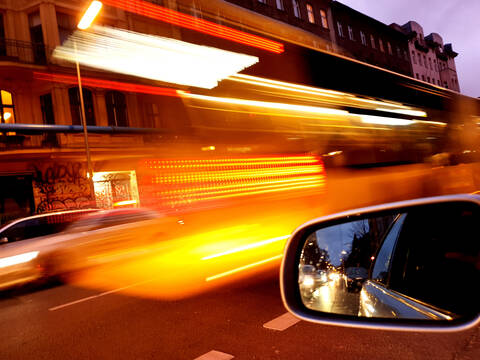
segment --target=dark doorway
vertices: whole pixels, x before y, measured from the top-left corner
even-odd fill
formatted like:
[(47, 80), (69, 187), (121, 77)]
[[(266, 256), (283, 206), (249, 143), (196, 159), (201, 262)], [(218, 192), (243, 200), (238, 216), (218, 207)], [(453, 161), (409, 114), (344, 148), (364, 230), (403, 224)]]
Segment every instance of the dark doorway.
[(9, 175), (7, 176), (0, 176), (0, 225), (13, 219), (19, 218), (32, 215), (35, 209), (32, 184), (32, 175)]

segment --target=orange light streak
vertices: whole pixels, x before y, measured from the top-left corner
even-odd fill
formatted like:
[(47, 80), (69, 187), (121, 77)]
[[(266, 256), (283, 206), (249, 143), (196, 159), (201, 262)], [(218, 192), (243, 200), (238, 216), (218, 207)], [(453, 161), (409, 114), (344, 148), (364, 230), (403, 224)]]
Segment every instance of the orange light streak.
[(281, 236), (266, 240), (250, 244), (240, 247), (233, 249), (220, 253), (210, 255), (202, 258), (201, 260), (208, 260), (219, 257), (236, 253), (243, 251), (252, 249), (269, 244), (283, 240), (285, 240), (291, 236), (289, 235), (283, 235), (285, 236)]
[(217, 200), (237, 197), (249, 195), (255, 195), (271, 193), (282, 191), (287, 191), (312, 188), (318, 187), (324, 183), (320, 183), (318, 184), (309, 185), (293, 186), (289, 186), (288, 188), (278, 189), (271, 189), (254, 191), (231, 194), (225, 195), (211, 196), (205, 197), (198, 199), (180, 200), (176, 201), (170, 203), (170, 205), (187, 205), (193, 203), (191, 202), (200, 201)]
[[(122, 82), (99, 79), (84, 77), (82, 77), (82, 84), (87, 86), (131, 92), (156, 95), (178, 97), (179, 95), (176, 89), (158, 87), (138, 84), (126, 83)], [(75, 76), (60, 74), (37, 72), (33, 72), (34, 79), (67, 84), (77, 84), (78, 82), (77, 77)]]
[(187, 205), (195, 202), (224, 199), (245, 196), (312, 188), (322, 188), (325, 184), (325, 171), (321, 159), (314, 156), (269, 156), (255, 158), (251, 157), (230, 159), (226, 158), (212, 159), (156, 160), (144, 160), (142, 164), (147, 173), (142, 180), (151, 192), (148, 196), (156, 199), (165, 206)]
[(166, 22), (175, 25), (200, 32), (217, 37), (258, 48), (279, 54), (284, 52), (284, 45), (281, 43), (221, 25), (202, 19), (197, 18), (171, 9), (156, 5), (140, 0), (105, 0), (103, 3), (110, 6), (120, 8), (126, 11), (138, 14), (139, 15)]
[(283, 254), (281, 254), (253, 263), (240, 267), (215, 275), (206, 278), (205, 281), (208, 282), (224, 277), (243, 271), (249, 269), (253, 268), (272, 261), (277, 260), (282, 258)]

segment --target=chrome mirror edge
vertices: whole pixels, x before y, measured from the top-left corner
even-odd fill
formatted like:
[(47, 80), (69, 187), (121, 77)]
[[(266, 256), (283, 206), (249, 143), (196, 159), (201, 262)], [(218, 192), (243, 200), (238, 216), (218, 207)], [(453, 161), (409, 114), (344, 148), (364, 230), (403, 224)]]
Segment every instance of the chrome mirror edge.
[(350, 216), (356, 216), (371, 213), (415, 206), (437, 204), (452, 202), (471, 202), (480, 206), (480, 195), (458, 194), (423, 198), (383, 204), (356, 209), (320, 217), (310, 221), (298, 227), (286, 242), (280, 270), (280, 290), (283, 303), (286, 309), (296, 317), (302, 320), (319, 324), (364, 329), (370, 329), (396, 331), (450, 333), (464, 331), (480, 325), (480, 314), (473, 318), (460, 323), (456, 322), (451, 324), (442, 323), (436, 324), (432, 322), (424, 323), (412, 321), (399, 321), (398, 325), (392, 322), (358, 318), (345, 319), (326, 313), (321, 313), (314, 315), (304, 306), (298, 294), (296, 287), (296, 281), (291, 281), (296, 274), (295, 263), (303, 233), (320, 223), (332, 221)]

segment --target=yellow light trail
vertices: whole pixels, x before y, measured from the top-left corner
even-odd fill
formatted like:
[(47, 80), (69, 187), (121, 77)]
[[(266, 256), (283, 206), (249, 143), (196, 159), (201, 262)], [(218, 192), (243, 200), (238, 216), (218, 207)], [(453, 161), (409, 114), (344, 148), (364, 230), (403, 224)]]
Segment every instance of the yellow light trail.
[(229, 250), (219, 253), (207, 256), (202, 258), (201, 260), (207, 260), (223, 256), (228, 255), (239, 252), (256, 248), (269, 244), (283, 240), (287, 239), (291, 236), (289, 235), (283, 235), (285, 236), (281, 236), (266, 240), (255, 243), (250, 244)]
[(213, 102), (236, 105), (241, 105), (273, 109), (280, 110), (297, 111), (317, 114), (326, 115), (341, 115), (345, 116), (349, 114), (348, 111), (329, 108), (300, 105), (281, 103), (260, 101), (243, 99), (218, 97), (195, 94), (178, 91), (179, 95), (183, 97)]
[(240, 267), (215, 275), (206, 278), (205, 281), (208, 282), (224, 277), (243, 271), (248, 269), (253, 268), (272, 261), (280, 259), (283, 257), (283, 254), (280, 254), (267, 259), (266, 259), (253, 263)]
[(161, 192), (165, 195), (176, 194), (183, 194), (194, 193), (194, 195), (199, 196), (210, 194), (230, 192), (241, 191), (242, 192), (251, 188), (255, 189), (276, 188), (283, 187), (287, 188), (291, 185), (318, 183), (322, 182), (322, 179), (317, 177), (310, 177), (308, 178), (304, 178), (288, 180), (265, 181), (263, 182), (238, 184), (224, 185), (212, 184), (209, 186), (202, 186), (185, 189), (181, 189)]
[(324, 183), (317, 183), (319, 184), (307, 185), (291, 186), (286, 188), (278, 189), (270, 189), (254, 191), (237, 193), (225, 195), (211, 196), (207, 196), (202, 198), (185, 200), (171, 201), (169, 205), (181, 205), (190, 204), (195, 201), (219, 200), (222, 199), (236, 197), (251, 195), (256, 195), (269, 193), (283, 191), (287, 191), (302, 189), (313, 188), (318, 187)]
[(252, 172), (236, 171), (229, 172), (223, 171), (213, 171), (213, 174), (205, 173), (206, 174), (180, 175), (181, 174), (159, 176), (155, 177), (156, 182), (173, 182), (178, 183), (207, 182), (225, 182), (235, 180), (234, 181), (248, 179), (254, 180), (258, 178), (270, 178), (285, 177), (289, 175), (293, 175), (300, 176), (298, 175), (316, 174), (320, 173), (324, 170), (320, 168), (307, 169), (296, 172), (286, 171), (257, 171), (259, 172), (251, 171)]

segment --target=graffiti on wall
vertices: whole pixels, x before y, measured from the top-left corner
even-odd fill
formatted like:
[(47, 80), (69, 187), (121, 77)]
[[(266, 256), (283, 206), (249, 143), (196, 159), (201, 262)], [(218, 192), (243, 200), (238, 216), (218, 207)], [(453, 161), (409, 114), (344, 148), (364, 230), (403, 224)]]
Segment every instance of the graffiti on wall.
[(37, 213), (52, 211), (75, 209), (85, 208), (91, 205), (90, 193), (91, 194), (89, 181), (86, 177), (86, 172), (82, 163), (69, 161), (61, 163), (57, 162), (41, 164), (31, 164), (30, 166), (34, 173), (33, 180), (33, 188), (35, 204)]

